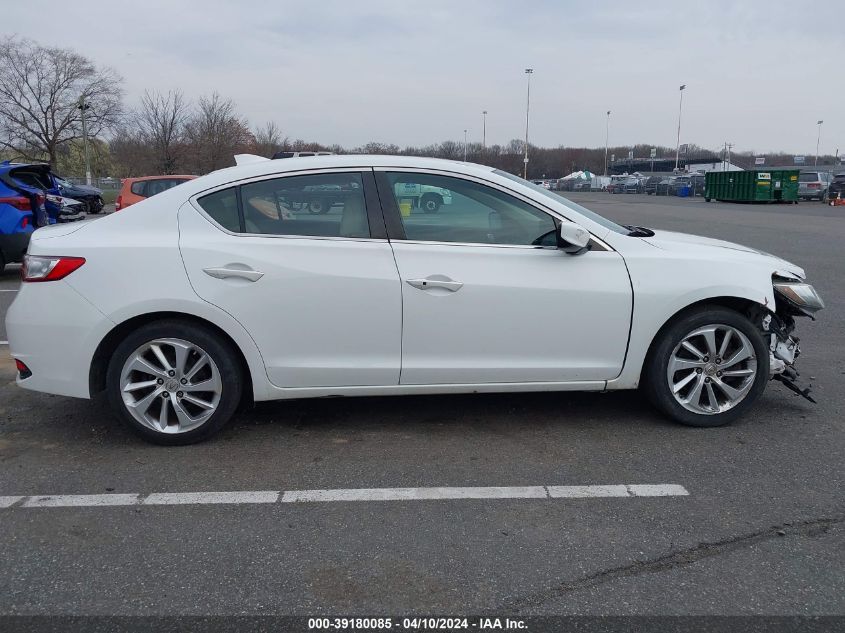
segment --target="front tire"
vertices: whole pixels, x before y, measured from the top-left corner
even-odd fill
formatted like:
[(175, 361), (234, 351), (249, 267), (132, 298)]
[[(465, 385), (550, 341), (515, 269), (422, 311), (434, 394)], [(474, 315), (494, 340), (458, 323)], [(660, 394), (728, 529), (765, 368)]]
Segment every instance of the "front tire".
[(134, 331), (120, 343), (112, 356), (107, 370), (106, 389), (109, 402), (118, 417), (136, 433), (148, 441), (163, 445), (182, 445), (195, 443), (206, 439), (221, 429), (236, 411), (242, 395), (242, 374), (236, 353), (227, 342), (207, 328), (186, 321), (164, 320), (145, 325)]
[(666, 326), (659, 334), (650, 351), (643, 369), (643, 391), (654, 406), (667, 416), (684, 425), (700, 427), (712, 427), (725, 425), (743, 415), (760, 397), (769, 379), (769, 353), (761, 333), (745, 316), (735, 311), (717, 306), (705, 306), (682, 315)]

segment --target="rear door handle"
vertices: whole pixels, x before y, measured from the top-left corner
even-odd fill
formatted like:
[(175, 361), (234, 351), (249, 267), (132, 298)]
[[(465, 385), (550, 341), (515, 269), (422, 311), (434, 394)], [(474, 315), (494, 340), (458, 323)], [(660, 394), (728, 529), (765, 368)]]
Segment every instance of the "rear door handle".
[(434, 288), (442, 288), (454, 292), (460, 290), (464, 286), (462, 282), (453, 280), (443, 275), (433, 275), (427, 278), (411, 279), (406, 281), (410, 286), (423, 290)]
[(264, 276), (264, 272), (248, 269), (221, 267), (212, 267), (210, 268), (204, 268), (203, 271), (210, 276), (218, 279), (235, 278), (242, 278), (254, 283)]

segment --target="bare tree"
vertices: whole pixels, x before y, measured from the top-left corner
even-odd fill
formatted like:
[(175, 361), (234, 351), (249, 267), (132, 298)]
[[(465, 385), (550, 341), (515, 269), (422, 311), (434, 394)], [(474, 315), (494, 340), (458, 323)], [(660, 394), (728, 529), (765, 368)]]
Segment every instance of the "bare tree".
[(109, 141), (109, 148), (115, 172), (111, 175), (123, 178), (150, 175), (156, 173), (155, 162), (152, 149), (137, 129), (122, 128), (115, 133)]
[(256, 154), (269, 157), (283, 148), (288, 141), (287, 137), (283, 137), (282, 133), (276, 123), (271, 121), (266, 123), (265, 125), (254, 130), (253, 135), (255, 140), (254, 151)]
[(118, 124), (122, 114), (122, 79), (110, 68), (98, 68), (88, 59), (71, 50), (45, 47), (26, 39), (10, 38), (0, 44), (0, 146), (13, 150), (26, 160), (48, 160), (52, 166), (56, 164), (59, 147), (82, 136), (80, 98), (89, 106), (85, 113), (89, 136), (95, 137)]
[(141, 139), (146, 143), (152, 155), (152, 168), (159, 174), (175, 174), (185, 150), (184, 140), (189, 113), (189, 107), (181, 92), (177, 90), (165, 94), (146, 91), (141, 99), (141, 104), (134, 117), (134, 121)]
[(223, 99), (215, 92), (211, 97), (201, 97), (198, 102), (198, 110), (191, 118), (186, 127), (187, 137), (191, 145), (193, 167), (199, 173), (205, 173), (234, 164), (233, 155), (245, 151), (254, 144), (254, 138), (245, 120), (238, 115), (233, 100)]

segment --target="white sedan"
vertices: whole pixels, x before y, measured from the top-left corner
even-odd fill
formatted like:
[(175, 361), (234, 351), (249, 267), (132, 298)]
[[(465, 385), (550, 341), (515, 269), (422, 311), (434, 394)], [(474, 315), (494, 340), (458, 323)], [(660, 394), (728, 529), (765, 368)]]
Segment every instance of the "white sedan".
[[(727, 242), (616, 224), (539, 186), (485, 166), (433, 159), (356, 155), (268, 160), (242, 156), (239, 165), (195, 179), (98, 221), (41, 228), (33, 234), (22, 275), (22, 287), (8, 313), (6, 327), (22, 388), (81, 398), (105, 394), (120, 417), (146, 439), (165, 444), (184, 444), (204, 439), (221, 428), (239, 408), (256, 401), (337, 396), (632, 389), (640, 387), (660, 411), (685, 425), (722, 426), (750, 409), (772, 377), (806, 396), (796, 382), (797, 339), (791, 337), (795, 316), (810, 316), (824, 305), (799, 267), (773, 256)], [(436, 188), (450, 193), (452, 203), (430, 213), (400, 196), (403, 189)], [(308, 212), (311, 196), (330, 201), (324, 214)]]

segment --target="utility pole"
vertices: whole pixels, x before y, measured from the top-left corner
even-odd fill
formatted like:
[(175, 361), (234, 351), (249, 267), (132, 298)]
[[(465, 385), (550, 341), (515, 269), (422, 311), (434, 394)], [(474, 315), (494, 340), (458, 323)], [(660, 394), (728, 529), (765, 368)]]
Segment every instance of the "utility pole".
[(488, 113), (485, 109), (482, 113), (483, 117), (483, 138), (482, 143), (483, 149), (486, 149), (486, 117)]
[(678, 125), (677, 134), (676, 157), (675, 170), (677, 170), (679, 166), (679, 154), (680, 142), (681, 122), (682, 106), (683, 96), (683, 92), (686, 88), (685, 84), (679, 87), (680, 95), (679, 108)]
[(609, 123), (611, 112), (609, 109), (606, 114), (606, 140), (605, 151), (604, 172), (603, 176), (607, 176), (608, 164), (608, 153), (609, 131)]
[(530, 79), (533, 72), (533, 68), (526, 68), (525, 73), (527, 76), (527, 95), (526, 118), (525, 136), (524, 155), (524, 179), (527, 179), (527, 169), (529, 160), (528, 155), (528, 145), (530, 101)]
[(86, 174), (86, 184), (90, 186), (91, 184), (91, 176), (89, 152), (88, 144), (87, 127), (85, 113), (91, 106), (85, 102), (85, 95), (83, 94), (79, 100), (78, 107), (81, 111), (81, 118), (83, 137), (84, 154)]
[(820, 139), (821, 127), (823, 123), (823, 120), (818, 120), (817, 124), (818, 128), (817, 143), (815, 156), (814, 161), (814, 166), (818, 166), (817, 165), (819, 150)]

